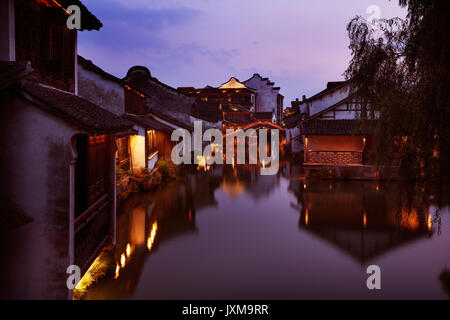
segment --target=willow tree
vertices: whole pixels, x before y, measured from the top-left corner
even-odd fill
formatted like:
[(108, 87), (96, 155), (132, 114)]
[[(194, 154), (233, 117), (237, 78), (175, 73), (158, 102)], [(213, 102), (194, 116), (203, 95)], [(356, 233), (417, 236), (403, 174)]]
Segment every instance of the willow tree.
[(361, 117), (363, 121), (374, 117), (378, 119), (375, 131), (374, 146), (375, 158), (379, 166), (388, 167), (393, 163), (399, 163), (404, 172), (411, 177), (437, 177), (448, 179), (450, 164), (449, 152), (450, 120), (449, 96), (450, 92), (450, 45), (450, 2), (438, 0), (399, 0), (399, 6), (407, 7), (408, 13), (405, 20), (399, 18), (379, 20), (375, 28), (361, 17), (354, 17), (347, 26), (352, 54), (351, 62), (345, 73), (347, 79), (351, 79), (351, 89), (362, 106)]

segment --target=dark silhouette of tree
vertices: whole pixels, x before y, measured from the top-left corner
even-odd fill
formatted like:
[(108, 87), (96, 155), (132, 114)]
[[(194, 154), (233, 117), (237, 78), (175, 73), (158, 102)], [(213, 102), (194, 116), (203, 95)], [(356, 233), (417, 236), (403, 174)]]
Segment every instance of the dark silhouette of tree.
[(358, 16), (352, 19), (347, 27), (349, 35), (352, 58), (349, 66), (345, 73), (347, 79), (351, 79), (351, 89), (362, 106), (361, 119), (364, 125), (365, 120), (380, 116), (375, 131), (374, 151), (376, 160), (380, 167), (388, 167), (393, 163), (399, 163), (402, 172), (412, 178), (440, 177), (448, 180), (450, 168), (449, 148), (450, 124), (450, 71), (450, 1), (434, 0), (399, 0), (399, 6), (407, 7), (408, 13), (406, 19), (380, 19), (377, 28), (373, 28), (366, 20)]

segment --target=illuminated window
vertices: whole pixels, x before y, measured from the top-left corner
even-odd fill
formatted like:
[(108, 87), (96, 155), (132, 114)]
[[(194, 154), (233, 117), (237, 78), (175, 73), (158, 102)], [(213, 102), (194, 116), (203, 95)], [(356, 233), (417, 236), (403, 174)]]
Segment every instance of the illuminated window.
[(155, 130), (149, 130), (147, 133), (148, 142), (147, 145), (147, 154), (150, 155), (156, 151), (157, 151), (157, 147), (156, 134)]

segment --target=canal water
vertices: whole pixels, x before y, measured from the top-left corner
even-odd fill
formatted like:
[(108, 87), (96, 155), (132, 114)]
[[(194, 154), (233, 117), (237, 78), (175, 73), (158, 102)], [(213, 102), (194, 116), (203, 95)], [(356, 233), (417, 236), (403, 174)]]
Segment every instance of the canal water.
[[(384, 298), (390, 299), (417, 298), (449, 298), (448, 283), (444, 279), (445, 270), (450, 271), (450, 216), (447, 198), (443, 192), (431, 185), (421, 186), (361, 181), (305, 180), (301, 168), (286, 160), (276, 176), (261, 176), (256, 166), (217, 166), (208, 171), (193, 171), (151, 193), (131, 197), (123, 205), (119, 214), (115, 258), (117, 262), (117, 273), (91, 289), (86, 297), (90, 299), (227, 299)], [(369, 290), (366, 285), (367, 269), (371, 265), (378, 265), (381, 270), (381, 290)]]

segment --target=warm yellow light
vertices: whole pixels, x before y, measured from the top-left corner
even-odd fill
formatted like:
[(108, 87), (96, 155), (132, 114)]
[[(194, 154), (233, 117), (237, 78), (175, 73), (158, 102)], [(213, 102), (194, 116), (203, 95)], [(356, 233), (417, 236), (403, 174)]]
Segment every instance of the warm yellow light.
[(198, 165), (197, 169), (199, 170), (201, 169), (205, 169), (206, 172), (206, 161), (204, 156), (199, 155), (198, 157), (197, 155), (197, 161)]
[(306, 209), (305, 212), (305, 225), (307, 226), (309, 222), (309, 216), (308, 209)]
[(129, 243), (128, 242), (126, 249), (126, 256), (129, 257), (131, 253), (131, 247)]
[(362, 139), (364, 144), (366, 143), (366, 138), (364, 138)]
[(121, 256), (121, 261), (120, 259), (121, 265), (122, 268), (125, 266), (126, 258), (125, 254), (122, 253)]
[(152, 229), (151, 230), (150, 235), (147, 240), (147, 247), (149, 251), (152, 249), (156, 235), (156, 234), (158, 227), (156, 220), (152, 225)]
[(428, 231), (430, 231), (432, 226), (432, 220), (431, 215), (429, 212), (427, 215), (427, 225)]
[(379, 185), (376, 186), (376, 191), (379, 191)]
[(365, 212), (364, 211), (363, 218), (363, 224), (364, 228), (366, 228), (367, 222), (367, 217)]
[(120, 268), (119, 264), (116, 264), (115, 275), (114, 277), (115, 279), (118, 278), (120, 270)]
[(307, 186), (305, 183), (303, 186), (303, 187), (306, 191)]
[(77, 284), (74, 290), (74, 299), (80, 299), (92, 285), (96, 283), (101, 276), (106, 274), (109, 267), (108, 259), (106, 259), (106, 255), (102, 253), (97, 257), (87, 271), (80, 280)]

